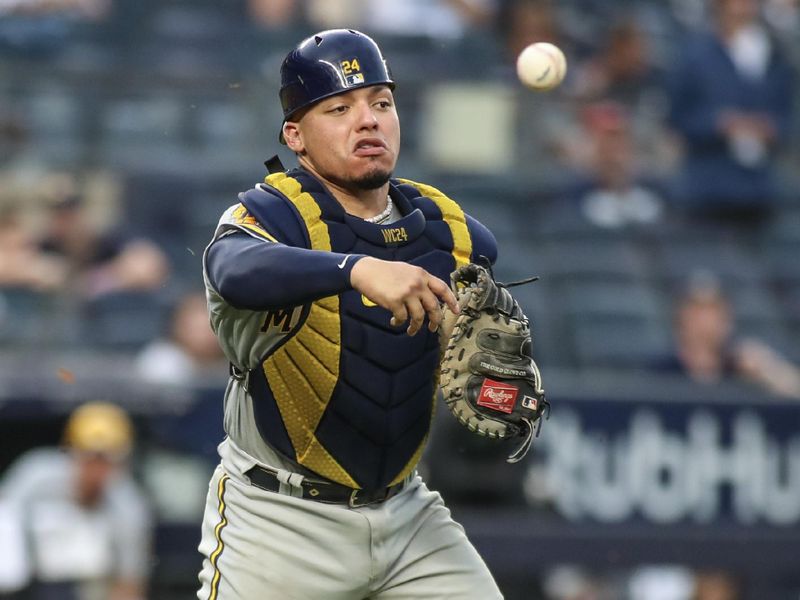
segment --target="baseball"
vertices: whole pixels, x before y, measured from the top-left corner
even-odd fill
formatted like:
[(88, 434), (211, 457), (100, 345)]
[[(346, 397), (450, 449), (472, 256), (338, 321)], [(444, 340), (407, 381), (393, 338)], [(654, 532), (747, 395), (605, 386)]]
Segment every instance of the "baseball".
[(517, 73), (520, 80), (525, 86), (538, 91), (546, 91), (557, 87), (563, 80), (566, 74), (567, 68), (566, 58), (561, 50), (553, 44), (545, 42), (536, 42), (524, 48), (517, 58), (516, 65)]

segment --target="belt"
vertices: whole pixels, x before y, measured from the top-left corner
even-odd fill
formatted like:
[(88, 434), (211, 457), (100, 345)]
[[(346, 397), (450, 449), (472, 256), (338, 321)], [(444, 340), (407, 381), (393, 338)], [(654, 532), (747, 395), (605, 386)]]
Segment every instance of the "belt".
[[(352, 488), (335, 483), (302, 478), (297, 485), (302, 491), (302, 497), (319, 502), (337, 504), (345, 504), (352, 508), (355, 508), (385, 501), (394, 496), (404, 488), (406, 480), (392, 486), (372, 491)], [(277, 471), (256, 465), (245, 473), (252, 485), (267, 491), (280, 493), (280, 483)]]

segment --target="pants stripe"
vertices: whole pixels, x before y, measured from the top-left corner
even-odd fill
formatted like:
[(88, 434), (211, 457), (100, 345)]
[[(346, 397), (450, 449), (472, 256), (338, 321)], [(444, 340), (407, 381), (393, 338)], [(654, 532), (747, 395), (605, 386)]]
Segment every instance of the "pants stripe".
[(215, 537), (217, 541), (217, 546), (210, 556), (210, 561), (214, 571), (211, 583), (211, 590), (209, 600), (216, 600), (218, 592), (218, 588), (221, 576), (218, 566), (218, 561), (224, 548), (224, 544), (221, 538), (222, 531), (228, 522), (225, 513), (226, 506), (224, 496), (226, 488), (226, 484), (229, 477), (227, 474), (221, 477), (219, 481), (217, 493), (218, 499), (218, 512), (221, 519), (215, 528)]

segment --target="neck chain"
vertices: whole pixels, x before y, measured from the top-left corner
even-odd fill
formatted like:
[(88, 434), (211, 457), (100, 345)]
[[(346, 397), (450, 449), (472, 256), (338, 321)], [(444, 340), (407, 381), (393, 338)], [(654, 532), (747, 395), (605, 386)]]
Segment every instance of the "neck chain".
[(364, 220), (371, 223), (379, 224), (386, 220), (391, 215), (393, 208), (393, 202), (390, 196), (387, 196), (387, 205), (385, 209), (379, 214), (372, 217), (366, 218)]

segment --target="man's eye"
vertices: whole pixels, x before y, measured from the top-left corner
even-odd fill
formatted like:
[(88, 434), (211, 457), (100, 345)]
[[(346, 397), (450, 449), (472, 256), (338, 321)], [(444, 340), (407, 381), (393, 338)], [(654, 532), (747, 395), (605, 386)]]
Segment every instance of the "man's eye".
[(338, 105), (329, 109), (328, 113), (338, 113), (340, 114), (346, 112), (347, 108), (347, 106), (342, 105)]
[(380, 108), (385, 109), (389, 108), (393, 105), (390, 101), (386, 100), (381, 100), (376, 103)]

